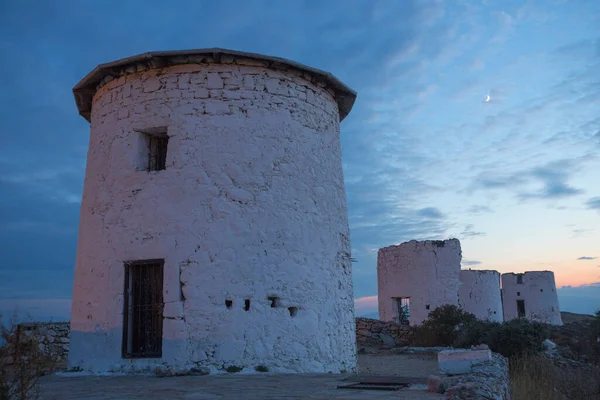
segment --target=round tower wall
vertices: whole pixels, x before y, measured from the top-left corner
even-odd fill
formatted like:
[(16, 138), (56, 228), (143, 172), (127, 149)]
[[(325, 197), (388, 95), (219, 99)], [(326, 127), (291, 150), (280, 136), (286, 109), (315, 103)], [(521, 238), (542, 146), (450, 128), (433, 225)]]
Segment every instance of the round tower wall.
[(489, 270), (463, 270), (459, 272), (461, 284), (458, 291), (459, 304), (462, 309), (475, 315), (478, 319), (499, 322), (503, 321), (502, 299), (500, 285), (500, 272)]
[[(356, 369), (354, 312), (349, 233), (340, 146), (338, 106), (329, 88), (314, 83), (301, 71), (271, 69), (257, 61), (251, 65), (215, 64), (188, 64), (128, 74), (99, 87), (93, 99), (90, 141), (82, 202), (73, 299), (69, 365), (92, 371), (138, 370), (164, 366), (179, 368), (205, 366), (216, 372), (231, 367), (252, 371), (259, 365), (280, 372), (338, 372)], [(123, 359), (125, 264), (132, 261), (164, 259), (163, 288), (162, 356), (158, 358)], [(148, 172), (148, 165), (157, 166), (155, 147), (167, 143), (163, 169)]]
[(556, 288), (554, 273), (551, 271), (533, 271), (522, 274), (508, 273), (502, 275), (502, 286), (504, 317), (506, 321), (521, 317), (536, 321), (543, 322), (555, 325), (562, 325), (562, 321)]

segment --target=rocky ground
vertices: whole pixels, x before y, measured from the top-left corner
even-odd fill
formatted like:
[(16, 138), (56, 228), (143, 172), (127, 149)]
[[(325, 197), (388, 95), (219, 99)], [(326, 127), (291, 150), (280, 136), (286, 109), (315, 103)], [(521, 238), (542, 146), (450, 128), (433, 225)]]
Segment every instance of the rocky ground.
[(577, 399), (600, 400), (600, 363), (598, 359), (597, 348), (594, 342), (593, 330), (589, 329), (595, 318), (591, 315), (562, 312), (563, 326), (550, 327), (550, 335), (552, 342), (557, 346), (546, 351), (542, 357), (550, 361), (554, 368), (554, 372), (552, 381), (557, 393), (561, 394), (563, 399)]

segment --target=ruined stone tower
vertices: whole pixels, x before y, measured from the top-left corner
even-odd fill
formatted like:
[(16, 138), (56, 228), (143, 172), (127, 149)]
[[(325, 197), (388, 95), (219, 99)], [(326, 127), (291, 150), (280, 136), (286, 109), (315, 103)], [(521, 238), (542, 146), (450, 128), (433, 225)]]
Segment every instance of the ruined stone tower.
[(400, 244), (379, 249), (377, 261), (378, 294), (379, 316), (382, 321), (394, 321), (402, 323), (401, 319), (408, 313), (408, 321), (410, 325), (420, 325), (436, 307), (448, 304), (458, 306), (458, 290), (460, 285), (459, 274), (462, 254), (459, 239), (450, 239), (442, 241), (411, 241)]
[(462, 309), (475, 315), (478, 319), (499, 322), (503, 321), (502, 299), (500, 285), (500, 272), (491, 270), (460, 270), (460, 277), (461, 284), (458, 291), (459, 300), (459, 304)]
[(504, 317), (506, 321), (517, 318), (523, 318), (555, 325), (562, 325), (562, 321), (559, 304), (554, 275), (553, 271), (531, 271), (520, 274), (512, 273), (502, 274), (502, 288)]
[(356, 369), (354, 314), (349, 232), (341, 157), (339, 123), (351, 110), (356, 94), (330, 74), (283, 59), (220, 49), (147, 53), (98, 66), (73, 88), (80, 114), (90, 122), (90, 138), (80, 222), (73, 296), (69, 366), (91, 371), (151, 370), (157, 367), (180, 368), (204, 367), (216, 372), (233, 368), (253, 371), (262, 365), (275, 372), (338, 372)]

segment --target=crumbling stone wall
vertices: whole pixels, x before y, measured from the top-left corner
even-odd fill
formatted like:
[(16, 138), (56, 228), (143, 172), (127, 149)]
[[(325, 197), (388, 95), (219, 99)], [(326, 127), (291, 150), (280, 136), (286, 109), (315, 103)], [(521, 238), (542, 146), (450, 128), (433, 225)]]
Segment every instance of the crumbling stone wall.
[(396, 246), (391, 246), (379, 249), (377, 263), (379, 316), (382, 321), (398, 321), (398, 298), (409, 298), (410, 325), (420, 325), (435, 308), (447, 304), (458, 306), (458, 291), (460, 284), (459, 276), (461, 268), (460, 264), (462, 255), (459, 239), (450, 239), (442, 241), (409, 241)]
[(386, 345), (387, 346), (408, 346), (412, 340), (413, 332), (411, 326), (401, 325), (394, 322), (388, 322), (367, 318), (356, 318), (356, 323), (357, 343), (358, 347)]
[(511, 400), (510, 387), (510, 381), (508, 359), (496, 353), (492, 353), (492, 360), (471, 367), (471, 372), (458, 375), (448, 375), (430, 376), (428, 383), (428, 391), (439, 393), (443, 393), (442, 400), (474, 399), (507, 400)]
[(443, 400), (460, 399), (486, 399), (511, 400), (510, 389), (510, 379), (509, 374), (508, 359), (493, 352), (491, 361), (472, 366), (471, 372), (463, 375), (449, 376), (442, 377), (446, 387)]
[(491, 270), (473, 270), (469, 269), (460, 271), (460, 277), (461, 285), (458, 292), (459, 300), (459, 304), (462, 309), (475, 315), (478, 319), (496, 322), (502, 322), (503, 318), (502, 299), (500, 285), (500, 272)]
[(66, 362), (69, 350), (70, 334), (70, 326), (69, 322), (33, 322), (31, 323), (23, 323), (19, 324), (16, 331), (21, 335), (20, 340), (31, 338), (35, 339), (38, 344), (38, 348), (42, 353), (58, 363)]
[(531, 320), (559, 326), (563, 324), (560, 312), (560, 308), (557, 294), (554, 273), (551, 271), (529, 271), (522, 274), (509, 273), (502, 274), (502, 295), (504, 319), (507, 321), (512, 319), (519, 318), (519, 309), (518, 302), (523, 302), (521, 303), (525, 310), (525, 318)]

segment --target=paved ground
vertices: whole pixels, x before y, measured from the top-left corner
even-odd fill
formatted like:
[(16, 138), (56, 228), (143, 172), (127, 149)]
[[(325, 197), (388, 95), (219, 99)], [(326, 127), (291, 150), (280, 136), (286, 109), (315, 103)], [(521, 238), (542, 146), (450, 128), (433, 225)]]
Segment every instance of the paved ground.
[(363, 354), (359, 355), (359, 368), (360, 374), (369, 375), (392, 375), (408, 377), (417, 377), (426, 378), (432, 374), (438, 374), (437, 355), (429, 354), (395, 354), (383, 350), (374, 352), (370, 354)]
[[(185, 400), (224, 399), (244, 400), (249, 399), (344, 399), (348, 400), (361, 399), (440, 399), (440, 395), (427, 393), (425, 383), (428, 375), (436, 372), (437, 364), (434, 357), (428, 356), (379, 354), (360, 354), (359, 359), (361, 378), (356, 376), (325, 374), (296, 374), (292, 375), (274, 374), (232, 374), (208, 376), (195, 376), (160, 378), (152, 376), (48, 376), (42, 378), (42, 400), (97, 400), (162, 399)], [(378, 378), (365, 378), (366, 375), (377, 376), (384, 381), (396, 379), (413, 385), (397, 391), (337, 389), (338, 385), (354, 384), (357, 380), (373, 380)]]

